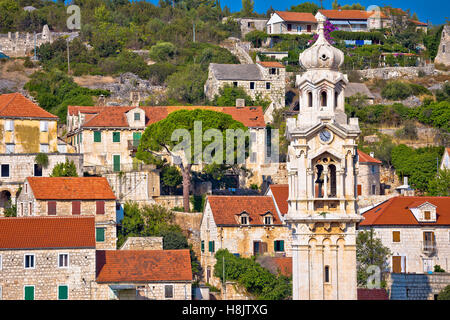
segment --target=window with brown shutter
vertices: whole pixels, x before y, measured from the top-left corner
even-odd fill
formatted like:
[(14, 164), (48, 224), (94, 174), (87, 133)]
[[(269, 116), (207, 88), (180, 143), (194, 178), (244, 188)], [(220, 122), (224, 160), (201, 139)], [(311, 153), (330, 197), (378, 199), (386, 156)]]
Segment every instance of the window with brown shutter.
[(395, 273), (400, 273), (402, 272), (401, 259), (403, 257), (399, 256), (392, 256), (392, 272)]
[(424, 214), (424, 219), (426, 220), (430, 220), (431, 219), (431, 215), (430, 211), (425, 211)]
[(72, 215), (80, 215), (80, 210), (81, 202), (79, 201), (72, 201)]
[(96, 201), (96, 214), (104, 214), (105, 212), (105, 202), (103, 201)]
[(359, 197), (362, 193), (362, 186), (361, 185), (357, 185), (357, 194)]
[(393, 234), (393, 240), (391, 241), (396, 242), (400, 242), (400, 231), (393, 231), (392, 236)]
[(56, 215), (56, 201), (48, 201), (48, 215)]

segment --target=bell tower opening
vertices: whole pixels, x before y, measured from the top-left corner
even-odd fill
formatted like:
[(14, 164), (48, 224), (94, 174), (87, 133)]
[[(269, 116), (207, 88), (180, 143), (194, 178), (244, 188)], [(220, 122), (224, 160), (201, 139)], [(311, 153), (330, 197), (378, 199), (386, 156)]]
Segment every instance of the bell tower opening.
[(321, 105), (322, 107), (326, 107), (327, 105), (327, 95), (326, 91), (322, 91), (321, 94)]

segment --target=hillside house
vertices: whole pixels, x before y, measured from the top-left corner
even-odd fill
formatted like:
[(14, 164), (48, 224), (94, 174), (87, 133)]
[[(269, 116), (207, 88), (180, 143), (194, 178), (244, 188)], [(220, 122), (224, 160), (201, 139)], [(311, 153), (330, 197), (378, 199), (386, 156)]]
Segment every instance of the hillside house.
[(225, 249), (234, 254), (246, 258), (259, 255), (282, 256), (291, 256), (291, 232), (286, 225), (282, 223), (271, 197), (267, 196), (208, 196), (202, 218), (200, 230), (201, 246), (201, 264), (205, 271), (205, 281), (212, 284), (216, 281), (213, 276), (215, 261), (215, 252), (220, 249)]
[(205, 96), (210, 100), (214, 99), (216, 95), (219, 95), (220, 89), (226, 85), (236, 87), (241, 87), (253, 100), (257, 97), (266, 98), (271, 101), (271, 106), (267, 107), (267, 111), (285, 107), (285, 90), (286, 86), (285, 77), (285, 67), (279, 62), (268, 61), (264, 62), (259, 62), (255, 64), (222, 64), (210, 63), (208, 77), (204, 87)]
[(357, 196), (364, 196), (379, 195), (381, 194), (380, 183), (380, 171), (382, 162), (374, 157), (373, 152), (369, 155), (365, 153), (358, 149), (358, 159), (359, 169), (357, 177)]
[(21, 217), (42, 216), (95, 216), (96, 248), (101, 249), (116, 249), (116, 243), (117, 239), (116, 230), (116, 198), (106, 178), (102, 177), (28, 177), (25, 182), (22, 190), (17, 200), (17, 216)]
[(230, 20), (237, 22), (239, 24), (241, 33), (241, 38), (243, 38), (244, 39), (246, 34), (250, 32), (258, 30), (259, 31), (264, 31), (267, 23), (268, 19), (264, 18), (242, 17), (244, 18), (229, 17), (225, 17), (222, 19), (222, 23), (226, 23)]
[(266, 30), (267, 34), (309, 34), (317, 32), (317, 21), (312, 13), (295, 12), (283, 11), (276, 11), (271, 14), (270, 20), (267, 23)]
[(188, 249), (182, 249), (180, 250), (99, 250), (96, 253), (96, 281), (98, 288), (95, 294), (95, 299), (104, 300), (192, 300), (192, 275), (190, 253)]
[(77, 216), (79, 217), (26, 217), (0, 218), (0, 300), (89, 300), (91, 296), (91, 286), (95, 280), (96, 270), (95, 218), (91, 217)]
[(324, 16), (325, 16), (328, 21), (337, 27), (342, 31), (350, 31), (354, 32), (369, 31), (376, 29), (381, 29), (387, 27), (389, 24), (389, 18), (383, 12), (359, 10), (319, 10), (318, 12)]
[[(73, 161), (80, 176), (82, 172), (82, 155), (75, 153), (75, 149), (57, 138), (57, 117), (41, 108), (36, 104), (19, 93), (13, 93), (0, 95), (0, 163), (1, 169), (0, 180), (1, 184), (0, 193), (0, 216), (3, 215), (4, 209), (15, 202), (16, 194), (24, 182), (25, 178), (31, 176), (49, 176), (57, 163), (63, 163), (67, 161)], [(45, 154), (49, 164), (44, 166), (36, 161), (37, 154)]]
[(389, 262), (389, 271), (395, 273), (427, 273), (433, 271), (436, 264), (448, 272), (450, 265), (450, 197), (429, 197), (397, 196), (386, 201), (363, 213), (364, 219), (359, 225), (359, 230), (373, 230), (375, 237), (380, 238), (384, 246), (388, 247), (392, 253)]

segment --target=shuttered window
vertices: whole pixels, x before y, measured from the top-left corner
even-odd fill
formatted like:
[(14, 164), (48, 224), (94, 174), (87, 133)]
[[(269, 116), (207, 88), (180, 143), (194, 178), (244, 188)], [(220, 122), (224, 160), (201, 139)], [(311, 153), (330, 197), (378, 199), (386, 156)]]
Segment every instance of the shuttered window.
[(284, 240), (277, 240), (275, 241), (274, 242), (274, 251), (277, 252), (283, 252), (284, 250)]
[(209, 241), (209, 252), (215, 252), (215, 245), (214, 241)]
[(58, 288), (58, 300), (67, 300), (68, 298), (68, 286), (66, 285), (59, 285)]
[(24, 289), (24, 299), (27, 300), (34, 300), (34, 286), (25, 286)]
[(165, 285), (165, 298), (173, 298), (173, 285)]
[(101, 142), (101, 131), (94, 131), (94, 142)]
[(105, 240), (105, 228), (96, 228), (96, 241), (99, 242), (104, 242)]
[(113, 132), (113, 142), (120, 142), (120, 132)]
[(47, 202), (48, 208), (48, 215), (56, 215), (56, 201), (49, 201)]
[(202, 240), (201, 243), (201, 252), (204, 252), (205, 248), (204, 244), (204, 240)]
[(72, 215), (80, 215), (80, 211), (81, 203), (80, 201), (72, 201)]
[(105, 202), (103, 201), (96, 201), (96, 214), (100, 215), (105, 213)]
[(430, 211), (425, 211), (424, 214), (424, 219), (426, 220), (430, 220), (431, 219), (431, 215)]
[(393, 231), (392, 236), (393, 234), (393, 240), (391, 241), (396, 242), (400, 242), (400, 231)]

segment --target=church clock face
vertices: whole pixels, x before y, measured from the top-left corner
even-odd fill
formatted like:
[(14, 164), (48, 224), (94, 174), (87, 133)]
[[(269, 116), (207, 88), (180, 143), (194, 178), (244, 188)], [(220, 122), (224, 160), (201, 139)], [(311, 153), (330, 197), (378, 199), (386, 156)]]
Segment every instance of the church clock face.
[(321, 142), (325, 143), (329, 143), (331, 141), (332, 137), (332, 133), (328, 130), (324, 129), (319, 133), (319, 137), (321, 141)]

